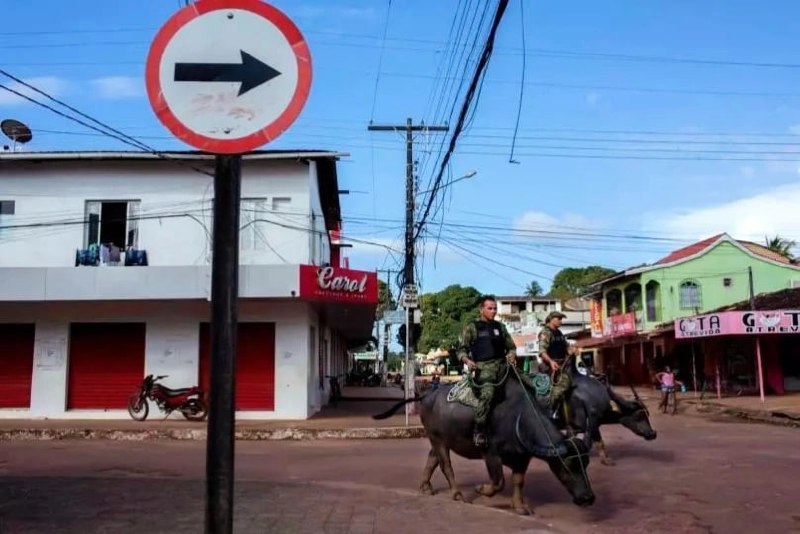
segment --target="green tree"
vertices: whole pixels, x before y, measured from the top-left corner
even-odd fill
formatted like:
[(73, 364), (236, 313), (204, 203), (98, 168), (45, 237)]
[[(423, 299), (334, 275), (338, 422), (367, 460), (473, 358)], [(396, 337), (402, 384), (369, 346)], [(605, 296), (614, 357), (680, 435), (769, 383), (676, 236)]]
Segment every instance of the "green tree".
[(378, 279), (379, 299), (377, 309), (377, 316), (381, 317), (385, 311), (396, 308), (396, 303), (389, 290), (389, 285)]
[(772, 238), (765, 236), (765, 245), (768, 249), (781, 255), (789, 259), (793, 259), (792, 251), (797, 245), (796, 241), (784, 238), (779, 235), (777, 235)]
[(418, 351), (425, 353), (435, 348), (453, 349), (457, 347), (460, 334), (464, 326), (477, 317), (477, 304), (481, 294), (477, 289), (468, 286), (452, 285), (439, 292), (423, 294), (420, 298), (420, 304), (422, 312), (422, 332), (418, 345)]
[(387, 359), (387, 370), (390, 372), (399, 372), (404, 362), (404, 354), (389, 352)]
[(550, 294), (555, 297), (564, 300), (579, 296), (584, 293), (589, 285), (615, 273), (616, 271), (602, 266), (594, 265), (581, 268), (564, 268), (555, 275), (551, 289)]
[(526, 296), (535, 298), (542, 296), (544, 292), (541, 286), (536, 280), (530, 282), (526, 288), (525, 292)]

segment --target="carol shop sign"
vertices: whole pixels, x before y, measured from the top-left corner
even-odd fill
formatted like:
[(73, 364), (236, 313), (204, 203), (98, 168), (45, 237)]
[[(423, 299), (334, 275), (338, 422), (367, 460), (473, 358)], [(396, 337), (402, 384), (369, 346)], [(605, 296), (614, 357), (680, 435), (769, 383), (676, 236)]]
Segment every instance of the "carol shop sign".
[(324, 300), (344, 302), (356, 302), (368, 304), (374, 304), (378, 302), (378, 292), (377, 273), (353, 270), (330, 266), (321, 267), (309, 265), (300, 265), (300, 297), (315, 300)]

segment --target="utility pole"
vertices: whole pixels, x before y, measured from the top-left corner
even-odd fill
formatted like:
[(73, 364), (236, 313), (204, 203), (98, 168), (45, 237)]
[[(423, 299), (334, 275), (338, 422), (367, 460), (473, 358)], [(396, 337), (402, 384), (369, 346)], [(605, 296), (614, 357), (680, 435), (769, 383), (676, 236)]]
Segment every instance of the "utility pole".
[[(405, 255), (403, 283), (404, 287), (414, 286), (415, 249), (414, 244), (414, 211), (415, 207), (414, 196), (414, 175), (413, 142), (415, 132), (445, 132), (449, 131), (449, 126), (433, 126), (422, 124), (414, 125), (411, 118), (407, 118), (405, 125), (368, 125), (368, 131), (378, 131), (405, 132), (406, 136), (406, 218), (405, 241)], [(405, 381), (405, 399), (411, 398), (414, 394), (414, 382), (415, 376), (410, 364), (410, 357), (414, 352), (416, 341), (411, 335), (413, 320), (414, 309), (409, 307), (406, 311)], [(414, 411), (414, 406), (406, 403), (406, 416), (408, 416), (409, 410)]]

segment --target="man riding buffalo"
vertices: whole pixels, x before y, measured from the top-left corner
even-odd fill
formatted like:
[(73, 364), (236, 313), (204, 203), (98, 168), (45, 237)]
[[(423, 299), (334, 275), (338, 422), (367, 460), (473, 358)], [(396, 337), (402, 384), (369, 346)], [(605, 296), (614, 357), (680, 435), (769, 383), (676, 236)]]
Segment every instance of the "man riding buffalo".
[(507, 364), (516, 365), (516, 345), (504, 325), (494, 319), (497, 312), (497, 303), (493, 296), (483, 296), (480, 302), (480, 317), (464, 328), (460, 337), (459, 360), (475, 373), (475, 381), (479, 387), (478, 404), (475, 410), (475, 422), (473, 440), (476, 447), (485, 449), (488, 444), (485, 430), (487, 418), (493, 402), (496, 387), (501, 385), (503, 373), (507, 371)]

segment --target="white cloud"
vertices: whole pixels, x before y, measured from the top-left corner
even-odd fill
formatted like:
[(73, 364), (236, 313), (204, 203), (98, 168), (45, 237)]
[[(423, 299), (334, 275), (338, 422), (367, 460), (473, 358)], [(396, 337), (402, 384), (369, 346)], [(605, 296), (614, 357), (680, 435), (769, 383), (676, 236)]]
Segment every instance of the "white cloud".
[(601, 99), (602, 98), (600, 94), (595, 92), (589, 92), (586, 96), (586, 102), (589, 107), (594, 107), (598, 104)]
[(777, 234), (792, 239), (800, 236), (800, 190), (800, 184), (792, 184), (771, 189), (750, 197), (746, 197), (710, 206), (685, 209), (680, 212), (651, 213), (645, 214), (643, 225), (644, 231), (666, 234), (684, 239), (698, 239), (725, 232), (735, 238), (744, 239), (762, 242), (765, 236), (773, 236)]
[(796, 124), (789, 127), (789, 131), (793, 134), (798, 135), (800, 135), (800, 124)]
[(89, 83), (97, 97), (105, 99), (116, 99), (137, 98), (145, 95), (144, 82), (141, 78), (121, 76), (111, 76), (92, 79)]
[[(60, 97), (67, 91), (68, 83), (64, 80), (60, 78), (49, 76), (23, 79), (23, 81), (54, 97)], [(0, 90), (0, 106), (14, 106), (18, 105), (31, 104), (31, 102), (9, 91), (4, 90)], [(47, 101), (46, 97), (27, 87), (17, 82), (7, 83), (3, 82), (3, 84), (13, 90), (25, 95), (38, 101)]]
[(553, 231), (563, 229), (567, 227), (574, 229), (593, 229), (597, 226), (593, 221), (581, 215), (572, 213), (565, 213), (557, 217), (543, 212), (529, 211), (514, 220), (514, 228), (518, 230), (534, 231), (538, 230)]
[(751, 177), (755, 175), (756, 173), (756, 169), (752, 166), (747, 165), (739, 168), (739, 170), (740, 174), (746, 177)]

